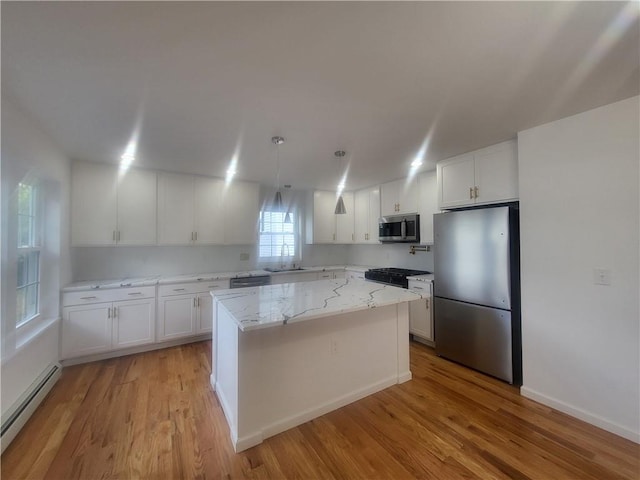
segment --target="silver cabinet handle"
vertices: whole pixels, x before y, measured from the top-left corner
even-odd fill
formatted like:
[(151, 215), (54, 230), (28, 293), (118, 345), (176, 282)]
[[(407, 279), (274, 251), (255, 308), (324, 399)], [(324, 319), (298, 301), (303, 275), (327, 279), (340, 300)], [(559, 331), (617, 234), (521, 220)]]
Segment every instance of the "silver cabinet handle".
[(109, 307), (107, 313), (107, 318), (110, 319), (111, 317), (111, 307)]
[(469, 187), (469, 198), (471, 199), (475, 198), (473, 196), (473, 187)]
[(138, 295), (142, 295), (142, 292), (135, 292), (131, 293), (128, 293), (129, 296)]
[(200, 306), (200, 297), (198, 297), (197, 300), (197, 305), (199, 309)]
[(416, 286), (414, 286), (410, 288), (414, 289), (423, 290), (423, 287)]
[(185, 288), (176, 288), (178, 289), (173, 289), (173, 291), (185, 291)]
[(117, 241), (120, 242), (121, 238), (121, 233), (118, 229), (117, 234)]
[(115, 229), (112, 233), (112, 239), (115, 243), (116, 239), (116, 233)]
[(478, 198), (479, 194), (479, 187), (475, 186), (474, 189), (474, 194), (475, 198)]
[(88, 300), (95, 299), (98, 297), (94, 296), (88, 296), (86, 297), (81, 297), (82, 300)]
[(198, 233), (196, 230), (195, 235), (195, 241), (199, 240), (198, 239)]
[(194, 297), (193, 302), (193, 306), (196, 307), (197, 307), (197, 299), (198, 298)]
[(213, 289), (220, 288), (220, 286), (216, 285), (210, 285), (206, 288)]
[(118, 314), (118, 307), (113, 307), (113, 311), (112, 318), (117, 318)]

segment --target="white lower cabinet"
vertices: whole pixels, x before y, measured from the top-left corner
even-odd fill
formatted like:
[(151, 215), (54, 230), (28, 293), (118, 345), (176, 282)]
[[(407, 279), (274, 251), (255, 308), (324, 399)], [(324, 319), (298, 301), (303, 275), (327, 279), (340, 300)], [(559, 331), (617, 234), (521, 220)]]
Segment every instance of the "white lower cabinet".
[(162, 341), (202, 334), (212, 331), (212, 299), (209, 292), (212, 290), (229, 288), (229, 280), (220, 280), (215, 281), (165, 285), (158, 286), (158, 341)]
[(434, 345), (432, 299), (431, 282), (425, 282), (414, 280), (409, 280), (408, 289), (424, 296), (422, 299), (409, 302), (409, 331), (416, 339), (428, 344)]
[(155, 287), (141, 287), (104, 290), (100, 291), (71, 292), (63, 294), (63, 310), (61, 344), (61, 360), (105, 352), (155, 342)]

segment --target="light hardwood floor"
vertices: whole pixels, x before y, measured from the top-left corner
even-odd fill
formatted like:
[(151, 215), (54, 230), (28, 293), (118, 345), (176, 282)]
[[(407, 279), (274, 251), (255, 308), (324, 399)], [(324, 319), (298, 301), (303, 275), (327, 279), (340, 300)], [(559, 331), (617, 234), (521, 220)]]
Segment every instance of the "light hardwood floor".
[(223, 412), (209, 384), (211, 342), (202, 342), (163, 350), (65, 368), (61, 379), (2, 457), (2, 479), (94, 479), (265, 478), (274, 479), (351, 478), (382, 479), (421, 478), (444, 479), (640, 479), (640, 446), (519, 396), (515, 388), (437, 357), (427, 346), (411, 343), (412, 381), (392, 387), (267, 440), (260, 445), (239, 454), (233, 453)]

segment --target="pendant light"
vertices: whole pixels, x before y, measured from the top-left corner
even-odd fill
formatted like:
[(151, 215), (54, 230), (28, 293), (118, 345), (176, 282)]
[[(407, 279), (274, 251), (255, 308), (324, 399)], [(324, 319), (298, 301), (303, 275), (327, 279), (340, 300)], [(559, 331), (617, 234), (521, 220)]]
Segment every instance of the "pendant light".
[[(342, 194), (342, 189), (344, 188), (344, 184), (342, 180), (338, 188), (338, 194), (339, 194), (334, 213), (337, 214), (347, 214)], [(338, 170), (340, 168), (341, 159), (346, 155), (346, 151), (338, 150), (334, 154), (338, 160)]]
[(279, 182), (280, 178), (280, 167), (279, 146), (284, 143), (285, 139), (280, 136), (274, 136), (271, 140), (276, 146), (277, 155), (276, 184), (276, 191), (274, 199), (272, 205), (272, 210), (279, 212), (283, 211), (283, 207), (282, 196), (280, 190), (280, 186)]

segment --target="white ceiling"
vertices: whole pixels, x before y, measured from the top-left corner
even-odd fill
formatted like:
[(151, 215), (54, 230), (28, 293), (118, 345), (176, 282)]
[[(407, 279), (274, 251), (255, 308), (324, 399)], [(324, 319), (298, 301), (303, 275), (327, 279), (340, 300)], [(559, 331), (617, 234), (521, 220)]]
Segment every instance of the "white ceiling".
[(136, 165), (174, 171), (223, 176), (233, 156), (237, 157), (239, 178), (273, 185), (276, 156), (271, 137), (280, 134), (287, 139), (280, 149), (282, 168), (281, 181), (297, 188), (335, 188), (339, 173), (333, 151), (346, 149), (349, 168), (347, 191), (404, 176), (416, 154), (424, 157), (423, 171), (433, 169), (437, 160), (509, 139), (521, 130), (640, 93), (638, 3), (598, 2), (293, 2), (278, 3), (82, 2), (1, 2), (2, 26), (2, 89), (31, 113), (71, 158), (116, 163), (137, 130), (138, 144)]

